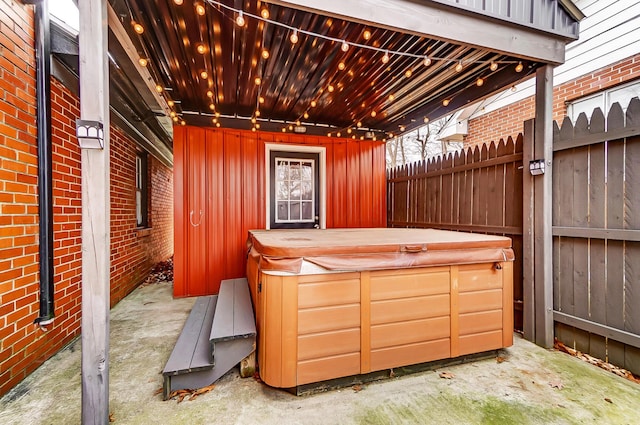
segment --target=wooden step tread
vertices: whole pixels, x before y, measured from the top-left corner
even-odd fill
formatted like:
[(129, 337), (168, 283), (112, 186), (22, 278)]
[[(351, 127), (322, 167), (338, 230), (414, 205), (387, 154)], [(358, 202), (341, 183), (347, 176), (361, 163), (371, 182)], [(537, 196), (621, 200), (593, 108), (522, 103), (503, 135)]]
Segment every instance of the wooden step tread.
[(218, 297), (219, 301), (213, 321), (209, 338), (212, 344), (218, 342), (235, 339), (252, 337), (256, 335), (255, 321), (253, 311), (247, 279), (245, 278), (239, 278), (237, 279), (229, 279), (221, 281), (220, 291)]
[(217, 302), (218, 295), (198, 297), (195, 302), (180, 335), (163, 371), (163, 375), (175, 375), (194, 371), (211, 369), (215, 366), (211, 354), (210, 343), (209, 338)]

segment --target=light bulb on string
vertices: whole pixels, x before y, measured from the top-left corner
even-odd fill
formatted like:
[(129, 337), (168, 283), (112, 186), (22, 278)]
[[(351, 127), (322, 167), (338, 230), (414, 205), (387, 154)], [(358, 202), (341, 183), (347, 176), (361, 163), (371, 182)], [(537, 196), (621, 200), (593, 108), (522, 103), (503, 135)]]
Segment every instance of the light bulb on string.
[(327, 88), (327, 91), (331, 93), (332, 92), (334, 91), (334, 87), (333, 85), (329, 85)]
[(341, 46), (341, 50), (344, 52), (347, 52), (349, 49), (349, 44), (345, 41), (343, 41)]
[(196, 11), (196, 13), (200, 16), (204, 16), (205, 14), (205, 8), (203, 4), (199, 3), (197, 3), (195, 7)]
[(303, 115), (304, 119), (308, 119), (309, 117), (309, 115), (306, 111)]
[(370, 117), (376, 117), (377, 113), (376, 111), (372, 111), (370, 115), (372, 116)]
[(258, 110), (255, 111), (255, 116), (258, 117), (261, 115), (261, 112)]
[(522, 71), (524, 67), (522, 63), (523, 62), (519, 62), (517, 66), (515, 67), (515, 71), (518, 73)]
[(212, 98), (213, 96), (213, 92), (210, 90), (208, 90), (206, 94), (208, 96), (206, 97)]
[(238, 26), (243, 27), (245, 27), (244, 26), (246, 22), (242, 11), (239, 11), (239, 13), (235, 21)]
[(456, 66), (455, 69), (456, 72), (458, 72), (462, 71), (463, 68), (462, 61), (459, 61)]
[(183, 0), (172, 0), (175, 2), (173, 3), (179, 6), (183, 4)]
[(299, 38), (297, 30), (294, 30), (290, 37), (290, 41), (292, 44), (296, 44), (299, 40)]
[(490, 65), (490, 70), (492, 71), (496, 71), (498, 68), (498, 64), (494, 61), (492, 61)]
[(425, 57), (423, 62), (424, 66), (430, 66), (432, 62), (432, 61), (428, 56), (426, 57)]
[(173, 100), (169, 100), (168, 99), (167, 104), (169, 107), (173, 107), (175, 104)]
[(155, 90), (156, 88), (156, 92), (160, 93), (163, 92), (164, 89), (163, 88), (161, 85), (156, 85)]
[(263, 8), (260, 13), (263, 19), (269, 19), (270, 15), (269, 10), (267, 8)]
[(140, 35), (144, 33), (144, 28), (141, 24), (134, 21), (132, 21), (133, 28), (136, 33)]
[(260, 85), (262, 81), (260, 77), (256, 77), (254, 80), (255, 85)]
[(264, 97), (260, 96), (258, 101), (259, 101), (260, 104), (263, 104), (265, 101)]
[(352, 133), (352, 129), (350, 128), (348, 128), (347, 131), (348, 134), (351, 134)]
[(364, 40), (368, 40), (370, 39), (372, 34), (371, 35), (371, 31), (367, 30), (366, 29), (363, 33), (363, 36)]
[(183, 126), (187, 125), (186, 124), (185, 120), (181, 120), (180, 124)]
[(265, 49), (263, 49), (261, 53), (262, 58), (264, 59), (268, 59), (270, 55), (269, 51)]
[(310, 105), (313, 109), (314, 108), (317, 106), (317, 103), (314, 99), (313, 101), (311, 101)]
[(199, 54), (203, 54), (206, 53), (206, 46), (202, 43), (201, 43), (197, 45), (196, 49)]
[(359, 120), (356, 124), (356, 125), (358, 128), (362, 127), (362, 122), (360, 121)]
[(140, 65), (140, 66), (145, 67), (148, 65), (148, 60), (145, 58), (140, 57), (138, 61)]
[(222, 126), (221, 125), (220, 122), (217, 122), (216, 124), (216, 128), (217, 126), (218, 128)]
[(408, 78), (410, 78), (412, 75), (412, 71), (413, 70), (409, 69), (405, 72), (405, 77)]
[(206, 80), (208, 77), (208, 72), (203, 70), (204, 71), (201, 71), (200, 75), (201, 79)]
[(442, 103), (444, 107), (447, 107), (449, 105), (450, 101), (451, 100), (445, 99), (444, 99)]
[(343, 70), (344, 70), (346, 66), (344, 62), (340, 62), (338, 65), (338, 69), (342, 71)]
[(392, 94), (391, 93), (388, 97), (388, 100), (392, 102), (393, 101), (395, 100), (395, 96)]
[(424, 117), (423, 121), (426, 125), (429, 121), (429, 118), (428, 117)]
[(384, 56), (382, 58), (382, 62), (383, 64), (387, 64), (388, 63), (390, 59), (388, 51), (385, 51)]
[(212, 102), (209, 106), (209, 109), (213, 111), (215, 111), (215, 106)]
[(484, 80), (482, 78), (478, 78), (476, 82), (476, 85), (479, 87), (483, 85), (484, 84)]
[(256, 123), (256, 119), (257, 118), (253, 117), (252, 116), (251, 121), (254, 125)]

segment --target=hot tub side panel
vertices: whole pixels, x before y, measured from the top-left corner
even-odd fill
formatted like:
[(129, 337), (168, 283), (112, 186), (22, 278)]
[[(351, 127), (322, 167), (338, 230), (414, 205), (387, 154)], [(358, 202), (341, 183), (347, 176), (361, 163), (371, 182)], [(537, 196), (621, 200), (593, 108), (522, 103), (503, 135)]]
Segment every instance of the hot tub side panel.
[(287, 388), (310, 383), (507, 347), (512, 344), (513, 321), (512, 302), (512, 262), (504, 262), (409, 269), (308, 275), (276, 276), (260, 272), (248, 265), (249, 279), (255, 299), (259, 335), (258, 354), (261, 378), (268, 385)]

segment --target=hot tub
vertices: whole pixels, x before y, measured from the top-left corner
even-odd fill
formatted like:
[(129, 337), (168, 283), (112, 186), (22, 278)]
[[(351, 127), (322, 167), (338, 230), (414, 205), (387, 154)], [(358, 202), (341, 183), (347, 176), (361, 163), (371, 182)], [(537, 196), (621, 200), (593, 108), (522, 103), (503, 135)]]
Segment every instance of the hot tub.
[(261, 379), (270, 386), (288, 388), (338, 378), (487, 351), (510, 346), (513, 338), (512, 251), (510, 238), (428, 229), (379, 229), (276, 230), (249, 231), (247, 274), (255, 309), (258, 334), (258, 360)]

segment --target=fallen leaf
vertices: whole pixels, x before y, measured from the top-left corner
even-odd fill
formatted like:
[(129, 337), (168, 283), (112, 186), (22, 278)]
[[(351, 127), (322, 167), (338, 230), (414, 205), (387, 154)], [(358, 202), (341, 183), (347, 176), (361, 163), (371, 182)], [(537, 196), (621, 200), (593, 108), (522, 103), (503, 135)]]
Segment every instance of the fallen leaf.
[(161, 388), (156, 389), (153, 394), (154, 396), (157, 395), (162, 394), (163, 392), (163, 387), (159, 387)]
[(214, 389), (215, 385), (216, 384), (212, 384), (209, 386), (207, 386), (196, 390), (191, 393), (189, 400), (191, 401), (195, 399), (199, 395), (207, 393)]
[(113, 413), (110, 413), (109, 416), (109, 422), (115, 422), (115, 419)]
[(357, 385), (357, 384), (352, 386), (353, 391), (357, 393), (358, 392), (359, 392), (363, 389), (361, 385)]
[(605, 401), (609, 403), (613, 404), (613, 401), (609, 398), (604, 398), (604, 402)]
[(450, 379), (454, 378), (455, 375), (453, 373), (449, 372), (441, 372), (439, 375), (440, 378), (446, 379)]
[(560, 390), (562, 390), (564, 386), (562, 382), (563, 381), (557, 380), (553, 381), (550, 381), (549, 384), (551, 387), (552, 388), (556, 388)]
[(396, 376), (394, 371), (392, 367), (390, 370), (390, 372), (389, 377), (392, 378), (394, 378)]
[(506, 358), (501, 356), (497, 356), (496, 358), (496, 362), (499, 363), (505, 362), (506, 360)]

